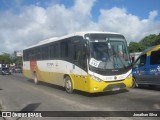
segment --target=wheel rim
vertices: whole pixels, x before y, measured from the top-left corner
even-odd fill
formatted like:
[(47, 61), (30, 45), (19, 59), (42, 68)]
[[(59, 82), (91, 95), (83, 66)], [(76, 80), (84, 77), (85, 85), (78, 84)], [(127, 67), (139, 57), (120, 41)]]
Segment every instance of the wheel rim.
[(37, 84), (38, 83), (37, 76), (35, 73), (34, 78), (34, 83)]
[(135, 78), (133, 78), (132, 88), (138, 87), (138, 83), (137, 85)]
[(70, 92), (71, 88), (71, 84), (70, 80), (67, 80), (66, 85), (67, 90), (69, 90)]
[(65, 87), (67, 92), (70, 93), (72, 93), (72, 84), (70, 80), (68, 79), (66, 79)]

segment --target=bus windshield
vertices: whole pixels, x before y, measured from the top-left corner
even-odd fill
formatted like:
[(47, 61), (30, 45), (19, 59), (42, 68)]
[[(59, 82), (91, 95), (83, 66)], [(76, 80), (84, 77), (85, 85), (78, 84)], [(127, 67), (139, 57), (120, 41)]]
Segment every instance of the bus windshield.
[(131, 62), (130, 64), (129, 54), (127, 49), (127, 45), (125, 39), (120, 38), (107, 38), (105, 39), (98, 39), (90, 41), (90, 59), (89, 64), (93, 67), (94, 67), (102, 69), (114, 69), (125, 68), (129, 66), (130, 66)]

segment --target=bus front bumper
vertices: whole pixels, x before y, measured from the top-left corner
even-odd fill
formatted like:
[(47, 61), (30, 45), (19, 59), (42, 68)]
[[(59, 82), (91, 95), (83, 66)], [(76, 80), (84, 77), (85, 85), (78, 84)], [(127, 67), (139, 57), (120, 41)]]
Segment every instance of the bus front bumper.
[(132, 77), (124, 79), (125, 80), (110, 82), (104, 81), (98, 82), (94, 80), (90, 77), (90, 86), (88, 92), (91, 93), (101, 92), (110, 91), (117, 91), (123, 89), (131, 88), (133, 83), (132, 78)]

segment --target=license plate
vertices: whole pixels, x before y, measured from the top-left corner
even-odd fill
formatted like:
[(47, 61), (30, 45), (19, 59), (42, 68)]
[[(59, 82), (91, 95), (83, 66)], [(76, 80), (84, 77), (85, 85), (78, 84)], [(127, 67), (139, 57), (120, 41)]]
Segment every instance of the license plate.
[(112, 91), (116, 91), (120, 90), (120, 88), (113, 88)]

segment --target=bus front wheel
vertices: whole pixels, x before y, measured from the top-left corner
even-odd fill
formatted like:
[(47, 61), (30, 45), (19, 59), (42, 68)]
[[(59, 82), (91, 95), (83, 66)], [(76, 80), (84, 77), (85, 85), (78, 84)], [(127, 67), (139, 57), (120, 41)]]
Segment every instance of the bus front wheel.
[(136, 80), (133, 76), (133, 79), (132, 88), (134, 88), (138, 87), (138, 85)]
[(71, 80), (70, 77), (66, 76), (65, 79), (65, 86), (66, 92), (71, 94), (72, 92), (73, 94), (73, 85)]

